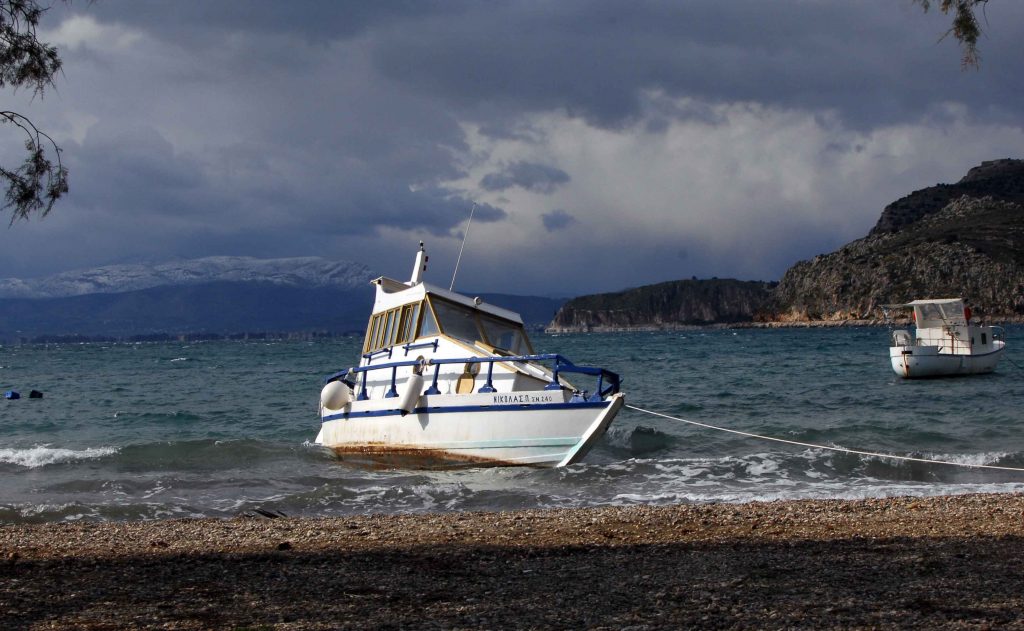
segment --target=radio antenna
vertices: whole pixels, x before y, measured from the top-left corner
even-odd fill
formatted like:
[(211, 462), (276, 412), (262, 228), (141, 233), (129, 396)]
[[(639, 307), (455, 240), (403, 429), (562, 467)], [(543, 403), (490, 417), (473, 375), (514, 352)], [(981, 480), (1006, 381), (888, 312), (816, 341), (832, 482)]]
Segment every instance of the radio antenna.
[(456, 263), (449, 291), (453, 291), (454, 284), (456, 276), (463, 252), (464, 247), (467, 239), (473, 216), (477, 204), (474, 202), (472, 206), (469, 218), (462, 243)]

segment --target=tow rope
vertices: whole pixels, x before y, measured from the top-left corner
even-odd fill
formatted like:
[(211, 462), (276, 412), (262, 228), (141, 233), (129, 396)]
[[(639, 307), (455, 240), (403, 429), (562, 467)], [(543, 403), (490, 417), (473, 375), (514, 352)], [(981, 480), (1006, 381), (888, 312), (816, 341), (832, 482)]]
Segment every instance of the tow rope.
[(730, 433), (747, 437), (805, 447), (860, 455), (899, 460), (973, 468), (979, 468), (1023, 472), (1024, 468), (981, 464), (973, 464), (896, 455), (815, 444), (761, 435), (717, 426), (680, 418), (630, 405), (625, 403), (624, 407), (640, 412), (708, 429)]

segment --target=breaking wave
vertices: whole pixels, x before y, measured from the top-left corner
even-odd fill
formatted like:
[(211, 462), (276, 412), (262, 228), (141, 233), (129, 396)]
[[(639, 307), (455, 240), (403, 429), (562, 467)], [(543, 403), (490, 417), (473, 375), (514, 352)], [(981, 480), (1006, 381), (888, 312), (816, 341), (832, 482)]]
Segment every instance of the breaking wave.
[(14, 449), (6, 448), (0, 450), (0, 463), (12, 464), (28, 468), (36, 468), (54, 464), (61, 464), (104, 457), (119, 452), (118, 448), (110, 447), (87, 448), (82, 450), (76, 450), (46, 446), (38, 446), (30, 448)]

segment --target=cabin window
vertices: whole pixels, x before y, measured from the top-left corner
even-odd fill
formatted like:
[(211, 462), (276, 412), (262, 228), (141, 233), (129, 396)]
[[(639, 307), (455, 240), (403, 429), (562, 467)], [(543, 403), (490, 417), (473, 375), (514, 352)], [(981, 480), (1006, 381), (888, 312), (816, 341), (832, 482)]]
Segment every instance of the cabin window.
[(369, 324), (363, 349), (364, 353), (371, 352), (397, 344), (409, 341), (415, 338), (415, 331), (420, 311), (420, 303), (406, 305), (373, 315)]
[(981, 344), (983, 345), (987, 344), (987, 333), (982, 332), (984, 333), (981, 333)]
[(408, 306), (403, 306), (395, 312), (395, 321), (392, 342), (393, 343), (401, 342), (407, 327)]
[(384, 314), (379, 314), (376, 318), (373, 337), (371, 344), (372, 348), (378, 348), (381, 335), (385, 320)]
[(423, 310), (423, 314), (418, 337), (424, 337), (435, 336), (441, 333), (439, 329), (432, 311), (429, 304)]
[(481, 321), (488, 343), (495, 348), (507, 351), (515, 355), (523, 355), (531, 353), (529, 343), (521, 326), (517, 324), (481, 315)]
[(382, 330), (382, 334), (380, 340), (379, 347), (386, 347), (390, 345), (393, 336), (395, 316), (395, 310), (389, 310), (386, 314)]
[(380, 322), (380, 315), (377, 314), (372, 316), (367, 328), (367, 333), (364, 342), (363, 352), (365, 353), (370, 351), (374, 347), (373, 345)]
[(404, 342), (415, 338), (415, 328), (419, 307), (419, 303), (406, 305), (401, 308), (400, 326), (398, 330), (398, 334), (397, 341)]
[(472, 344), (476, 341), (485, 339), (478, 326), (474, 311), (468, 308), (434, 299), (432, 302), (437, 319), (443, 333), (449, 336)]

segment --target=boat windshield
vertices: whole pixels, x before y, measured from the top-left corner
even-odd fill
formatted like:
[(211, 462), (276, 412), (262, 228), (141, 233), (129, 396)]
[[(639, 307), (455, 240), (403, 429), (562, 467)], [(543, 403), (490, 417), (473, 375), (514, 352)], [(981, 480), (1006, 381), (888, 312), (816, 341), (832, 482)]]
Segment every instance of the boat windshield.
[(445, 334), (449, 336), (471, 344), (485, 339), (480, 330), (473, 310), (457, 305), (437, 300), (431, 300), (438, 323)]
[(506, 351), (514, 355), (525, 355), (530, 353), (529, 343), (521, 325), (487, 316), (481, 316), (480, 320), (485, 332), (488, 342), (495, 348)]
[(921, 328), (930, 328), (965, 324), (964, 309), (962, 302), (950, 302), (918, 304), (914, 306), (916, 325)]
[(493, 316), (484, 314), (464, 306), (432, 298), (431, 303), (439, 325), (445, 335), (470, 344), (482, 342), (497, 349), (516, 355), (531, 353), (529, 343), (521, 324), (512, 322)]

